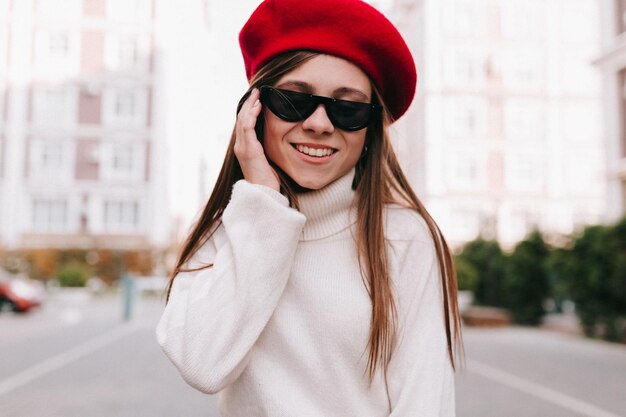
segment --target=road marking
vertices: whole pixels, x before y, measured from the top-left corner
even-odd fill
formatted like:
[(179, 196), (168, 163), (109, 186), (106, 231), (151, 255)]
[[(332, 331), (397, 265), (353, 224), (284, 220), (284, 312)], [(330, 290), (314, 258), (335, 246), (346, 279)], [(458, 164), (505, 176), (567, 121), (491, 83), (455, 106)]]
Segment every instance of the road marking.
[(539, 398), (558, 406), (588, 417), (623, 417), (576, 398), (570, 396), (542, 385), (519, 377), (515, 375), (473, 360), (467, 359), (466, 364), (469, 371), (480, 375), (494, 381), (521, 391)]
[(105, 333), (95, 337), (73, 348), (55, 356), (49, 358), (11, 376), (0, 381), (0, 397), (49, 373), (68, 365), (73, 362), (94, 352), (139, 329), (139, 326), (132, 324), (126, 324), (115, 328)]

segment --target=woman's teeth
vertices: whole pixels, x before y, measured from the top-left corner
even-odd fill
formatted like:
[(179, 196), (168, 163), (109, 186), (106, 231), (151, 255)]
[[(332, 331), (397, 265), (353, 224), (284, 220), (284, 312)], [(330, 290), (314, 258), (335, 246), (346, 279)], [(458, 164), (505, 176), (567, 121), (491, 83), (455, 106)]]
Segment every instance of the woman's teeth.
[(321, 157), (328, 156), (334, 153), (335, 151), (334, 149), (328, 148), (310, 148), (306, 146), (302, 145), (296, 145), (296, 149), (300, 152), (310, 156), (317, 157)]

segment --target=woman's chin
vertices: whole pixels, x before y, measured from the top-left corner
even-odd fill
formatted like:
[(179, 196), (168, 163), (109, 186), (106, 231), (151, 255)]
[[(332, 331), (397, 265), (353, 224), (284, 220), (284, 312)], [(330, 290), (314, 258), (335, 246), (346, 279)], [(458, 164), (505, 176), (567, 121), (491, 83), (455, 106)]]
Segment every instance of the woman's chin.
[(310, 178), (295, 176), (296, 177), (291, 177), (295, 184), (300, 188), (299, 192), (314, 191), (324, 188), (330, 182), (320, 178)]
[(315, 191), (320, 189), (322, 188), (327, 184), (317, 183), (319, 182), (301, 181), (303, 182), (299, 181), (296, 180), (295, 182), (299, 188), (299, 192)]

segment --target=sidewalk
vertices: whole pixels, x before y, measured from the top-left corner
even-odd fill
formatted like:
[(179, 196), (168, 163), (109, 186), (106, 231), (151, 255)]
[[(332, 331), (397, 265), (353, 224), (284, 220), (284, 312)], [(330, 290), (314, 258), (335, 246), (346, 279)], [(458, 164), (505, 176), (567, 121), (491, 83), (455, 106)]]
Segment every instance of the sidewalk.
[(539, 328), (542, 329), (567, 334), (584, 336), (578, 317), (573, 313), (569, 313), (567, 314), (549, 314), (544, 316), (542, 324)]

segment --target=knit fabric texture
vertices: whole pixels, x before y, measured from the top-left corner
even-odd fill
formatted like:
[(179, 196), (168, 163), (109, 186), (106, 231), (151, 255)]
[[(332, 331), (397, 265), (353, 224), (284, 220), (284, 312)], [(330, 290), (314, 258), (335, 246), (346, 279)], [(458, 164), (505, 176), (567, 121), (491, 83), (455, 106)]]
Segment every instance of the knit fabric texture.
[(180, 273), (175, 279), (170, 298), (157, 328), (157, 339), (163, 350), (189, 384), (206, 393), (220, 393), (220, 413), (226, 417), (318, 417), (322, 416), (361, 417), (451, 417), (455, 416), (454, 375), (447, 354), (440, 276), (433, 243), (424, 221), (415, 211), (391, 205), (385, 210), (385, 232), (398, 313), (397, 342), (389, 367), (387, 382), (378, 371), (370, 389), (366, 378), (367, 348), (371, 318), (371, 303), (359, 271), (355, 241), (355, 194), (351, 187), (354, 171), (322, 189), (299, 196), (301, 212), (289, 207), (285, 197), (270, 188), (239, 181), (235, 186), (221, 224), (211, 238), (192, 259), (188, 266), (195, 267), (212, 263), (213, 267), (194, 272)]

